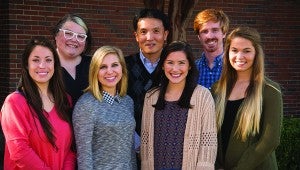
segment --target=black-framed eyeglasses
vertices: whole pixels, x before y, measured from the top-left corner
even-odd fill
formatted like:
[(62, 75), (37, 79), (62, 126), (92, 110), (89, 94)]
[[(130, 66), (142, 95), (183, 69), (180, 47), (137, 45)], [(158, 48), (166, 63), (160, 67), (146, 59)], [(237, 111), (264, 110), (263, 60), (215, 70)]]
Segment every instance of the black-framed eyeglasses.
[(64, 34), (64, 38), (70, 40), (68, 39), (72, 39), (75, 35), (77, 41), (82, 42), (84, 42), (86, 40), (87, 36), (86, 34), (82, 34), (76, 33), (72, 31), (63, 29), (59, 29), (61, 32), (62, 30)]

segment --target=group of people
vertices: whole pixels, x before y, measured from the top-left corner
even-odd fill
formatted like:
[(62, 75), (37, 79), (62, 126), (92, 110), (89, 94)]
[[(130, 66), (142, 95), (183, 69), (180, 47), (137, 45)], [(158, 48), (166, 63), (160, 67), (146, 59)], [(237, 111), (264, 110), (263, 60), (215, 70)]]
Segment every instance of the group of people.
[(279, 144), (282, 115), (282, 96), (279, 85), (266, 77), (264, 70), (264, 55), (260, 35), (254, 28), (244, 27), (235, 28), (227, 36), (229, 29), (229, 19), (222, 10), (207, 9), (198, 13), (194, 21), (194, 30), (203, 48), (203, 54), (196, 61), (190, 44), (181, 40), (165, 44), (171, 27), (168, 18), (162, 11), (154, 9), (142, 9), (133, 19), (134, 36), (140, 49), (138, 53), (125, 57), (121, 49), (114, 46), (103, 46), (97, 49), (91, 58), (88, 54), (91, 49), (91, 33), (85, 21), (78, 15), (68, 14), (59, 21), (53, 30), (55, 47), (45, 37), (33, 37), (25, 48), (22, 58), (21, 79), (16, 91), (8, 95), (1, 109), (1, 125), (6, 139), (4, 162), (4, 169), (127, 169), (163, 170), (198, 169), (277, 169), (275, 150)]

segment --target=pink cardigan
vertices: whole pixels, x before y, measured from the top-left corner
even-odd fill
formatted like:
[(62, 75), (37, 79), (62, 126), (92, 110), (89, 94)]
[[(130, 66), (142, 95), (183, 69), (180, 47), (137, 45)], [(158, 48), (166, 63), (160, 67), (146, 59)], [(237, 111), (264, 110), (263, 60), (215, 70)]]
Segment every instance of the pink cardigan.
[(72, 128), (69, 124), (58, 117), (55, 107), (49, 112), (48, 118), (53, 127), (55, 138), (56, 136), (56, 143), (58, 150), (56, 151), (48, 141), (38, 119), (32, 116), (30, 109), (24, 97), (19, 92), (13, 92), (12, 94), (8, 95), (2, 107), (0, 117), (1, 115), (1, 123), (6, 141), (4, 161), (4, 170), (10, 170), (25, 169), (34, 170), (38, 169), (40, 170), (44, 169), (67, 170), (71, 170), (75, 169), (76, 161), (76, 157), (75, 153), (71, 151), (72, 135)]
[[(188, 111), (188, 115), (184, 138), (183, 155), (182, 170), (194, 170), (198, 169), (213, 170), (217, 152), (217, 136), (216, 121), (215, 108), (214, 101), (211, 94), (208, 89), (198, 85), (195, 89), (191, 99), (191, 105), (194, 107)], [(146, 93), (143, 111), (142, 123), (141, 142), (141, 150), (142, 170), (154, 170), (154, 155), (153, 151), (154, 135), (154, 107), (151, 106), (156, 103), (159, 94), (159, 91), (154, 92)]]

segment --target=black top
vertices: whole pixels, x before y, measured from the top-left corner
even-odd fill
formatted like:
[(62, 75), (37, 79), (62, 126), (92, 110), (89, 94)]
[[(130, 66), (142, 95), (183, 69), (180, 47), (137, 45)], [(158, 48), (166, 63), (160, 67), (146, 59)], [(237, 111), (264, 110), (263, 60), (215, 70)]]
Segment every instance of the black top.
[(155, 83), (153, 83), (155, 78), (155, 72), (157, 68), (150, 74), (145, 67), (142, 62), (140, 58), (140, 53), (139, 53), (125, 57), (128, 73), (128, 90), (127, 92), (129, 96), (133, 99), (134, 103), (134, 108), (136, 124), (136, 131), (140, 136), (141, 128), (142, 111), (143, 109), (144, 99), (146, 92), (150, 89), (155, 86)]
[(82, 60), (81, 61), (76, 67), (76, 74), (75, 81), (73, 78), (67, 71), (66, 69), (62, 67), (63, 77), (65, 85), (66, 90), (68, 94), (72, 97), (73, 107), (77, 101), (82, 94), (83, 94), (83, 90), (88, 87), (88, 82), (89, 68), (91, 60), (91, 57), (89, 56), (82, 56)]
[(155, 110), (154, 117), (154, 169), (161, 170), (170, 169), (175, 170), (179, 170), (182, 168), (183, 150), (184, 138), (188, 113), (188, 108), (182, 108), (175, 102), (167, 102), (166, 100), (166, 104), (164, 110)]
[(230, 137), (232, 129), (234, 124), (235, 118), (237, 114), (239, 108), (244, 99), (240, 99), (238, 100), (234, 100), (232, 101), (228, 100), (227, 103), (225, 110), (225, 113), (223, 123), (221, 128), (222, 140), (222, 145), (224, 154), (225, 156), (226, 152)]

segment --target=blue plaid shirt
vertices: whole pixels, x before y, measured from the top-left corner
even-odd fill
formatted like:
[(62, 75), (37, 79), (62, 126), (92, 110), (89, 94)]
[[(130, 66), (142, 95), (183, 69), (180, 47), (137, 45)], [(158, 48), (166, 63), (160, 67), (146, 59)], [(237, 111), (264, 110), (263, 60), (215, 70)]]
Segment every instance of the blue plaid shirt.
[(220, 77), (222, 69), (222, 59), (223, 53), (215, 58), (214, 63), (214, 65), (212, 69), (208, 66), (208, 62), (206, 58), (204, 53), (203, 52), (201, 57), (195, 61), (196, 65), (197, 69), (198, 67), (199, 73), (198, 84), (199, 84), (209, 89), (211, 89), (211, 87)]

